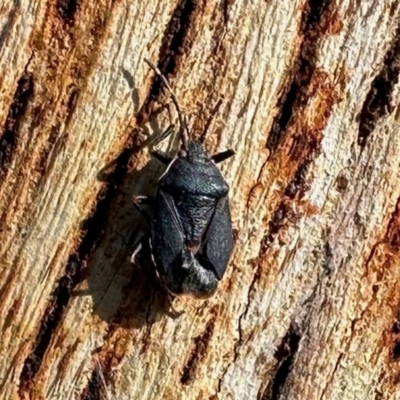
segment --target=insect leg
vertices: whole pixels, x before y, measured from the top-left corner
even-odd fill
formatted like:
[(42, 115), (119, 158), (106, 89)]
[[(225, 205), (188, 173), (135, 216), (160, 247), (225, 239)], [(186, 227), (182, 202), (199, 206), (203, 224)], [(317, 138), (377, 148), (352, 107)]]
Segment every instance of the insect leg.
[(211, 156), (211, 158), (215, 163), (219, 163), (233, 156), (236, 153), (232, 150), (226, 150), (226, 151), (215, 154)]
[(152, 155), (164, 164), (167, 165), (168, 165), (171, 163), (172, 159), (171, 157), (167, 156), (164, 152), (158, 151), (155, 151), (151, 152)]
[(144, 246), (144, 243), (148, 242), (150, 237), (150, 233), (148, 232), (147, 232), (138, 240), (134, 246), (132, 255), (131, 256), (131, 260), (130, 258), (131, 263), (135, 264), (135, 261), (136, 257), (140, 251), (141, 251)]
[(153, 146), (155, 146), (172, 134), (174, 130), (174, 126), (175, 125), (171, 124), (163, 131), (157, 136), (153, 143)]
[(155, 202), (153, 197), (141, 196), (134, 196), (132, 199), (134, 206), (143, 217), (149, 224), (151, 221), (151, 219), (149, 215), (144, 211), (143, 211), (139, 205), (151, 205)]
[(169, 102), (167, 102), (159, 106), (153, 110), (152, 111), (152, 117), (153, 115), (155, 116), (159, 115), (164, 109), (168, 109), (167, 110), (171, 121), (171, 113), (170, 109), (171, 103)]
[[(173, 298), (172, 299), (168, 299), (170, 303), (169, 307), (170, 309), (166, 312), (167, 316), (174, 320), (178, 319), (179, 317), (185, 313), (185, 311), (184, 310), (180, 311), (178, 311), (174, 308), (172, 304)], [(167, 294), (171, 297), (172, 297), (171, 294)]]
[(175, 106), (178, 113), (179, 123), (180, 127), (179, 132), (180, 133), (183, 146), (183, 148), (186, 148), (188, 140), (189, 140), (187, 126), (186, 119), (181, 110), (175, 94), (170, 86), (168, 81), (166, 78), (156, 66), (147, 59), (143, 59), (153, 70), (156, 74), (162, 81), (168, 90), (170, 94), (171, 99)]
[(222, 101), (220, 98), (219, 100), (212, 111), (206, 123), (202, 133), (200, 137), (200, 142), (203, 144), (209, 128), (214, 117), (217, 113), (219, 108), (222, 103)]
[[(174, 125), (172, 124), (162, 132), (160, 134), (155, 140), (153, 144), (154, 146), (156, 145), (168, 137), (174, 130)], [(158, 150), (156, 150), (151, 152), (151, 154), (164, 164), (169, 165), (172, 160), (173, 159), (169, 157), (162, 152)]]
[(139, 204), (148, 205), (153, 205), (154, 203), (154, 197), (150, 196), (133, 196), (132, 200), (134, 204), (139, 205)]

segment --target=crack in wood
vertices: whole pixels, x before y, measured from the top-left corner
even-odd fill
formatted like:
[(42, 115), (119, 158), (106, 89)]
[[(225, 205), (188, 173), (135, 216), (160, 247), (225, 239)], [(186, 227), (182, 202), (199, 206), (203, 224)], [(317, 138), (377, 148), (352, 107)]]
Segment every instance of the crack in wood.
[[(55, 121), (54, 125), (51, 129), (47, 139), (47, 145), (40, 154), (36, 164), (37, 165), (36, 169), (42, 173), (37, 185), (38, 188), (42, 188), (49, 172), (54, 165), (57, 158), (60, 153), (58, 150), (64, 146), (68, 138), (68, 128), (72, 118), (72, 116), (75, 111), (80, 91), (79, 91), (73, 83), (68, 90), (68, 97), (66, 101), (66, 113), (63, 125), (60, 120)], [(63, 132), (61, 136), (59, 132)]]
[(194, 347), (189, 358), (189, 359), (183, 369), (180, 381), (182, 385), (187, 385), (193, 381), (195, 376), (196, 370), (198, 366), (203, 360), (207, 353), (208, 345), (212, 337), (214, 331), (216, 316), (216, 309), (209, 311), (213, 315), (211, 319), (209, 319), (203, 332), (194, 339)]
[(64, 310), (70, 298), (72, 290), (81, 279), (81, 267), (79, 262), (75, 255), (70, 258), (67, 265), (65, 275), (60, 279), (56, 289), (53, 293), (51, 302), (48, 305), (42, 320), (33, 350), (26, 358), (20, 376), (19, 392), (22, 398), (22, 393), (28, 390), (41, 365), (45, 352), (51, 340), (52, 336), (60, 321)]
[(363, 149), (368, 139), (374, 130), (379, 119), (393, 112), (394, 108), (393, 102), (393, 91), (399, 79), (400, 69), (400, 23), (397, 27), (395, 36), (384, 58), (383, 66), (380, 72), (374, 79), (364, 102), (359, 119), (358, 145)]
[(102, 399), (102, 394), (104, 389), (102, 385), (103, 381), (101, 377), (100, 371), (101, 365), (95, 365), (88, 383), (87, 387), (82, 391), (80, 399), (83, 400), (98, 400)]
[(11, 105), (7, 116), (4, 129), (0, 139), (0, 176), (3, 178), (12, 161), (19, 137), (19, 133), (22, 121), (26, 113), (28, 104), (33, 95), (34, 87), (34, 81), (32, 73), (26, 71), (30, 61), (30, 58), (23, 74), (18, 81)]
[(29, 390), (42, 362), (45, 353), (58, 326), (75, 287), (84, 279), (86, 261), (101, 240), (104, 226), (110, 205), (117, 192), (118, 185), (125, 173), (130, 156), (131, 148), (127, 147), (121, 154), (116, 162), (114, 170), (108, 177), (108, 182), (102, 189), (98, 197), (98, 201), (95, 209), (91, 217), (87, 218), (82, 225), (82, 232), (86, 232), (76, 252), (70, 256), (66, 266), (64, 275), (59, 280), (56, 288), (53, 292), (50, 302), (43, 316), (33, 349), (26, 359), (20, 377), (20, 393)]
[[(294, 77), (287, 96), (284, 101), (278, 121), (278, 131), (273, 129), (268, 139), (267, 146), (271, 151), (268, 161), (278, 162), (287, 169), (290, 180), (283, 192), (283, 196), (272, 215), (271, 220), (268, 224), (268, 231), (262, 243), (264, 250), (268, 249), (281, 229), (285, 224), (286, 215), (291, 213), (292, 208), (290, 203), (297, 195), (300, 199), (308, 188), (305, 180), (309, 167), (319, 154), (323, 130), (327, 123), (334, 104), (341, 100), (335, 87), (326, 71), (316, 69), (315, 62), (318, 52), (319, 38), (327, 32), (331, 14), (337, 14), (331, 0), (321, 2), (310, 1), (303, 12), (302, 25), (302, 30), (304, 37), (300, 51), (299, 59), (295, 68)], [(314, 107), (313, 120), (309, 118), (310, 107)], [(312, 106), (308, 104), (310, 97), (314, 99)], [(284, 135), (288, 136), (287, 140), (283, 140)], [(279, 144), (281, 148), (278, 152)]]
[[(399, 198), (396, 205), (395, 211), (393, 212), (386, 231), (385, 236), (382, 242), (386, 243), (389, 247), (390, 250), (387, 253), (387, 257), (394, 257), (394, 255), (399, 253), (400, 247), (400, 198)], [(400, 310), (398, 309), (394, 314), (395, 320), (390, 330), (390, 335), (391, 339), (389, 343), (391, 344), (390, 348), (389, 355), (391, 361), (398, 361), (400, 358)], [(369, 259), (372, 259), (372, 255)], [(375, 249), (374, 253), (377, 251)]]
[[(189, 33), (189, 29), (198, 4), (198, 0), (180, 0), (175, 8), (164, 32), (160, 47), (159, 58), (157, 65), (158, 68), (167, 79), (170, 79), (170, 76), (175, 74), (179, 60), (185, 52), (189, 49), (186, 42)], [(155, 76), (151, 85), (150, 91), (150, 95), (144, 103), (142, 114), (137, 119), (138, 126), (143, 124), (151, 112), (151, 107), (155, 99), (159, 98), (163, 85), (161, 79), (157, 76)]]
[(62, 19), (63, 21), (69, 25), (73, 25), (74, 24), (75, 14), (77, 10), (78, 6), (79, 0), (57, 0), (56, 8), (59, 15)]
[[(29, 146), (34, 142), (39, 152), (22, 152), (16, 164), (15, 180), (8, 182), (8, 189), (10, 193), (18, 193), (18, 188), (23, 186), (27, 176), (26, 170), (21, 170), (20, 166), (34, 164), (33, 170), (36, 182), (25, 201), (25, 208), (19, 219), (24, 220), (29, 217), (32, 206), (36, 207), (40, 202), (48, 175), (59, 156), (64, 153), (60, 150), (68, 138), (68, 130), (71, 119), (75, 111), (80, 91), (85, 91), (89, 78), (98, 58), (101, 54), (102, 46), (113, 11), (115, 1), (111, 1), (105, 8), (101, 3), (90, 7), (90, 21), (84, 35), (76, 35), (73, 29), (64, 30), (60, 28), (60, 22), (54, 20), (56, 12), (56, 4), (48, 5), (54, 12), (49, 12), (42, 29), (35, 33), (31, 41), (35, 49), (32, 53), (30, 60), (35, 56), (34, 66), (43, 63), (45, 70), (35, 74), (35, 86), (46, 90), (39, 90), (34, 102), (30, 115), (32, 119), (29, 129), (38, 133), (30, 138)], [(14, 195), (9, 195), (3, 206), (6, 211), (14, 200)], [(74, 50), (62, 52), (56, 50), (65, 45), (67, 36), (70, 44), (68, 48)], [(42, 33), (50, 29), (49, 38)], [(53, 95), (58, 92), (57, 100)]]
[[(89, 81), (90, 74), (101, 52), (101, 46), (106, 34), (113, 10), (114, 2), (110, 3), (109, 8), (103, 9), (101, 5), (90, 10), (94, 17), (87, 31), (87, 36), (83, 39), (75, 34), (73, 26), (75, 14), (79, 6), (79, 0), (58, 0), (55, 6), (58, 13), (65, 23), (72, 27), (66, 32), (59, 29), (57, 24), (49, 22), (50, 27), (54, 41), (59, 45), (64, 44), (66, 34), (70, 36), (71, 46), (76, 50), (63, 53), (54, 53), (53, 49), (57, 47), (54, 43), (47, 56), (58, 68), (47, 68), (48, 73), (41, 85), (45, 86), (49, 83), (54, 86), (53, 81), (57, 81), (56, 74), (61, 74), (67, 77), (70, 82), (65, 88), (58, 87), (62, 94), (58, 102), (51, 98), (51, 105), (43, 106), (48, 100), (39, 105), (35, 123), (37, 126), (43, 124), (44, 110), (48, 113), (50, 106), (55, 114), (55, 118), (46, 144), (40, 153), (37, 165), (38, 170), (42, 173), (42, 177), (37, 186), (39, 194), (47, 174), (60, 153), (54, 150), (57, 145), (63, 146), (67, 139), (69, 126), (76, 109), (81, 91), (85, 91)], [(90, 53), (91, 57), (86, 57), (86, 53)], [(62, 64), (62, 72), (59, 68)], [(48, 159), (50, 152), (52, 156)], [(68, 66), (66, 70), (64, 65)]]
[(301, 330), (292, 323), (282, 340), (275, 353), (274, 356), (277, 361), (274, 374), (263, 394), (260, 398), (262, 400), (279, 400), (284, 386), (292, 370), (292, 367), (296, 356), (303, 333)]
[(282, 199), (275, 210), (268, 224), (268, 231), (261, 242), (259, 259), (264, 255), (274, 241), (276, 237), (289, 218), (287, 217), (291, 214), (292, 206), (291, 202), (297, 197), (300, 199), (308, 188), (306, 181), (306, 175), (311, 164), (315, 157), (316, 152), (315, 149), (311, 149), (304, 161), (301, 161), (291, 180), (286, 187), (283, 193)]
[[(298, 109), (297, 116), (296, 125), (287, 127), (291, 131), (291, 135), (288, 139), (286, 145), (290, 144), (290, 149), (283, 147), (281, 152), (277, 152), (274, 157), (274, 161), (281, 163), (282, 167), (287, 169), (286, 175), (290, 178), (289, 182), (283, 191), (281, 199), (272, 214), (271, 220), (268, 223), (268, 231), (262, 242), (261, 251), (258, 258), (262, 257), (271, 245), (282, 227), (286, 225), (286, 220), (291, 220), (290, 216), (296, 216), (292, 204), (295, 199), (301, 200), (304, 194), (309, 188), (306, 181), (306, 177), (309, 167), (319, 154), (322, 137), (322, 132), (327, 123), (334, 104), (338, 102), (339, 98), (334, 86), (329, 82), (325, 72), (321, 71), (314, 74), (314, 78), (309, 87), (303, 88), (305, 93), (309, 91), (318, 94), (316, 110), (321, 113), (322, 117), (318, 119), (310, 125), (302, 121), (307, 119), (307, 109), (301, 104), (295, 105)], [(297, 133), (299, 127), (303, 127), (302, 133)]]
[[(319, 93), (324, 93), (322, 99), (326, 102), (324, 112), (324, 118), (316, 123), (315, 132), (310, 132), (311, 138), (295, 138), (292, 148), (292, 157), (296, 159), (297, 167), (283, 194), (283, 198), (279, 203), (269, 223), (269, 231), (262, 242), (259, 259), (263, 258), (266, 252), (281, 228), (285, 225), (290, 206), (289, 202), (306, 190), (305, 178), (309, 167), (319, 152), (320, 134), (327, 121), (332, 106), (336, 100), (333, 87), (325, 84), (326, 75), (322, 72), (317, 75), (313, 81), (315, 70), (314, 62), (317, 55), (317, 43), (321, 34), (325, 34), (330, 15), (333, 11), (331, 1), (317, 2), (310, 1), (303, 14), (303, 30), (304, 38), (301, 48), (299, 61), (296, 67), (295, 77), (289, 90), (289, 95), (285, 98), (279, 124), (278, 136), (271, 136), (275, 143), (268, 142), (267, 146), (272, 152), (276, 150), (281, 139), (283, 132), (289, 128), (295, 110), (302, 111), (305, 107), (306, 103), (305, 99), (310, 95), (310, 90)], [(242, 340), (241, 320), (246, 314), (251, 302), (251, 291), (261, 276), (261, 270), (255, 273), (251, 282), (245, 311), (239, 318), (239, 340), (235, 345), (233, 361), (228, 365), (219, 381), (218, 387), (220, 392), (223, 379), (230, 367), (236, 360), (238, 356), (236, 349)], [(279, 376), (284, 375), (284, 368), (287, 368), (287, 362), (283, 364), (278, 376), (278, 382), (283, 381)], [(277, 393), (278, 389), (277, 383), (271, 393)], [(276, 394), (271, 398), (278, 398)]]
[[(167, 78), (169, 74), (175, 74), (179, 59), (188, 48), (184, 46), (189, 33), (189, 29), (197, 7), (199, 2), (196, 0), (180, 0), (173, 12), (170, 20), (164, 32), (162, 41), (161, 43), (158, 67)], [(157, 79), (156, 85), (160, 86), (161, 81)], [(155, 89), (155, 94), (159, 92), (160, 88)]]
[(104, 398), (103, 394), (107, 394), (108, 389), (112, 384), (112, 375), (116, 367), (120, 364), (131, 341), (131, 336), (123, 329), (121, 329), (117, 323), (111, 323), (103, 339), (103, 346), (92, 351), (94, 367), (90, 378), (86, 386), (81, 393), (81, 400), (91, 400)]
[[(287, 186), (283, 194), (290, 199), (294, 199), (299, 192), (303, 193), (306, 190), (305, 179), (310, 165), (313, 160), (313, 157), (308, 157), (299, 165), (292, 179)], [(301, 193), (300, 196), (301, 198)]]
[(222, 0), (221, 4), (222, 12), (224, 23), (224, 25), (227, 25), (229, 20), (229, 13), (235, 1), (236, 0)]
[[(393, 328), (392, 327), (391, 335), (393, 343), (391, 347), (389, 352), (390, 362), (393, 362), (398, 363), (398, 362), (400, 358), (400, 337), (399, 332), (396, 328), (395, 330), (396, 325), (398, 326), (399, 321), (398, 316), (396, 320), (396, 321)], [(397, 376), (400, 374), (397, 372), (398, 373), (393, 375)], [(399, 382), (397, 378), (394, 379), (398, 381), (397, 383)]]
[(218, 393), (221, 393), (222, 383), (231, 365), (233, 365), (237, 360), (239, 356), (239, 348), (243, 342), (243, 333), (242, 322), (243, 318), (247, 315), (250, 305), (251, 301), (251, 297), (250, 295), (252, 292), (256, 283), (259, 279), (259, 275), (261, 274), (261, 266), (257, 264), (256, 270), (253, 276), (247, 295), (247, 300), (244, 311), (240, 315), (238, 319), (238, 339), (234, 345), (233, 354), (233, 361), (229, 362), (218, 381)]
[(309, 0), (303, 12), (299, 37), (303, 37), (300, 47), (298, 58), (293, 64), (293, 68), (289, 75), (291, 76), (291, 82), (287, 89), (283, 92), (281, 97), (278, 101), (280, 111), (275, 118), (265, 146), (273, 153), (277, 150), (286, 129), (293, 116), (296, 105), (302, 101), (305, 93), (304, 88), (308, 87), (311, 81), (315, 68), (315, 61), (317, 56), (319, 40), (321, 36), (326, 34), (328, 25), (330, 20), (330, 16), (333, 12), (333, 0), (324, 0), (320, 1), (314, 0)]
[[(306, 104), (305, 98), (309, 96), (309, 91), (324, 92), (327, 104), (324, 117), (315, 128), (315, 132), (310, 132), (311, 138), (295, 138), (292, 153), (300, 153), (292, 155), (298, 165), (283, 194), (283, 198), (279, 203), (269, 223), (269, 231), (261, 243), (260, 254), (256, 262), (264, 256), (280, 229), (284, 226), (288, 210), (288, 202), (307, 189), (305, 179), (309, 166), (318, 154), (321, 137), (319, 135), (326, 123), (332, 107), (336, 99), (333, 86), (324, 87), (325, 73), (320, 73), (315, 78), (316, 83), (311, 84), (316, 70), (314, 63), (317, 56), (318, 44), (320, 36), (326, 33), (331, 14), (334, 13), (332, 0), (316, 1), (310, 0), (303, 11), (301, 32), (304, 36), (300, 51), (300, 55), (293, 72), (293, 80), (288, 91), (281, 99), (281, 113), (277, 116), (266, 146), (272, 153), (276, 151), (285, 131), (289, 126), (296, 110), (303, 110)], [(232, 362), (228, 363), (218, 383), (218, 392), (221, 392), (222, 382), (231, 365), (235, 363), (238, 357), (237, 349), (243, 341), (241, 322), (247, 313), (251, 302), (251, 294), (255, 285), (261, 276), (261, 270), (258, 266), (250, 284), (245, 310), (240, 316), (238, 324), (239, 340), (235, 343), (233, 351), (234, 355)], [(277, 381), (282, 382), (280, 376), (285, 374), (282, 369)], [(283, 369), (288, 363), (283, 363)], [(257, 184), (261, 177), (261, 171)]]
[[(342, 359), (344, 355), (344, 353), (340, 353), (336, 361), (331, 375), (330, 376), (329, 383), (328, 381), (322, 391), (321, 395), (319, 398), (319, 400), (323, 400), (326, 398), (325, 395), (328, 387), (332, 382), (340, 364)], [(350, 343), (350, 342), (351, 341), (347, 342)]]

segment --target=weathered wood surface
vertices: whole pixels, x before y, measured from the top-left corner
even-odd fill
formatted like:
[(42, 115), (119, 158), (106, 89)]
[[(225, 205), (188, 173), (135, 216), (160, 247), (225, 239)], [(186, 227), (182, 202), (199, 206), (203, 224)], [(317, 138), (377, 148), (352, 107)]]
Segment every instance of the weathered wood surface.
[[(0, 399), (322, 399), (399, 399), (400, 365), (400, 139), (399, 133), (400, 7), (399, 1), (225, 1), (35, 0), (7, 0), (0, 5), (0, 305)], [(230, 184), (236, 246), (228, 272), (216, 296), (204, 302), (176, 298), (173, 308), (184, 313), (177, 319), (169, 317), (167, 299), (153, 284), (145, 254), (140, 269), (128, 262), (134, 243), (146, 227), (129, 200), (133, 194), (151, 193), (163, 167), (150, 159), (145, 137), (166, 123), (166, 113), (160, 114), (157, 123), (148, 119), (164, 98), (142, 57), (152, 59), (169, 78), (197, 133), (204, 127), (219, 99), (223, 101), (211, 123), (205, 142), (210, 151), (234, 148), (238, 154), (221, 167)], [(174, 141), (164, 147), (173, 150)]]

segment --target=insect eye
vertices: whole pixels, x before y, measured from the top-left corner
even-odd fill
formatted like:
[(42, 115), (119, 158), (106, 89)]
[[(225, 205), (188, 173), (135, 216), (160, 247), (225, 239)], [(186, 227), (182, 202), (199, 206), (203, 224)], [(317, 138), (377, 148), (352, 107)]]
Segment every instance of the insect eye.
[(180, 149), (178, 153), (178, 157), (186, 157), (187, 155), (187, 154), (186, 150), (182, 149)]

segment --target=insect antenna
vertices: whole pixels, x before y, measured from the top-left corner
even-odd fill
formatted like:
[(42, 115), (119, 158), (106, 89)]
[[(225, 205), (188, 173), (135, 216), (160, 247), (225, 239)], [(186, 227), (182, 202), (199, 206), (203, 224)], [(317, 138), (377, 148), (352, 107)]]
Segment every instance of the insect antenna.
[(209, 117), (207, 121), (206, 122), (205, 126), (199, 140), (202, 144), (204, 142), (205, 138), (212, 121), (214, 117), (217, 113), (222, 103), (222, 101), (220, 98), (218, 101), (211, 112)]
[(168, 90), (170, 94), (171, 99), (178, 113), (178, 116), (180, 128), (179, 130), (181, 137), (183, 148), (186, 149), (188, 140), (188, 133), (187, 129), (186, 118), (182, 112), (177, 99), (167, 79), (155, 65), (144, 57), (144, 61), (152, 68), (155, 73), (162, 81), (165, 86)]

